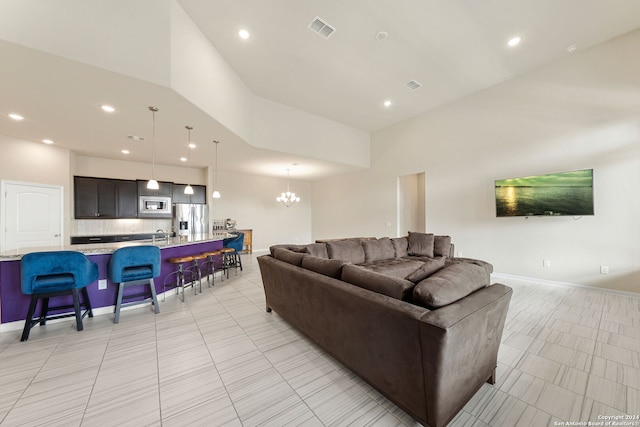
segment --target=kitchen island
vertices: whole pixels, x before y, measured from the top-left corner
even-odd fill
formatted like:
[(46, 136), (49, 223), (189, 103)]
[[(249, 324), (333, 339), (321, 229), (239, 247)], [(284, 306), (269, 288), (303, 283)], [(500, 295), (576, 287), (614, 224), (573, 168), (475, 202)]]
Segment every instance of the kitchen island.
[[(0, 323), (4, 324), (10, 322), (23, 321), (26, 316), (30, 300), (29, 296), (22, 294), (20, 279), (20, 260), (23, 255), (34, 252), (70, 250), (84, 253), (89, 259), (97, 264), (99, 269), (99, 279), (87, 287), (93, 309), (115, 306), (118, 287), (107, 278), (107, 266), (112, 253), (119, 248), (127, 246), (152, 245), (158, 246), (161, 250), (161, 275), (155, 279), (155, 286), (158, 294), (163, 293), (163, 283), (166, 277), (176, 269), (175, 265), (168, 262), (169, 258), (187, 256), (220, 249), (223, 245), (223, 239), (230, 236), (224, 232), (190, 236), (184, 236), (165, 239), (156, 239), (145, 241), (136, 241), (113, 243), (105, 243), (78, 245), (67, 245), (56, 247), (47, 247), (25, 248), (0, 252)], [(98, 289), (98, 282), (106, 279), (106, 289)], [(131, 287), (131, 292), (136, 293), (135, 287)]]

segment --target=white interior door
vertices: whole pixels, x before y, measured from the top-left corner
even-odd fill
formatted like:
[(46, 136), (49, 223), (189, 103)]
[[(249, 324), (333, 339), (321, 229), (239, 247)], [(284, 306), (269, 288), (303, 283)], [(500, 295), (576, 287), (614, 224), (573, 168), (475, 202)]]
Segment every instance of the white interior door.
[(37, 184), (2, 181), (2, 188), (3, 203), (2, 208), (3, 244), (2, 250), (11, 250), (34, 247), (62, 246), (63, 220), (63, 188), (59, 186), (50, 186)]

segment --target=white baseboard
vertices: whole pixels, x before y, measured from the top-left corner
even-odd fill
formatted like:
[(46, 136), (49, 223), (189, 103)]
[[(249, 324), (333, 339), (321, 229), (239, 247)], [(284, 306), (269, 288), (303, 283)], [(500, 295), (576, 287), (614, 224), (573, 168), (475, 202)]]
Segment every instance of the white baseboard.
[[(1, 324), (0, 325), (0, 332), (19, 330), (23, 329), (25, 324), (25, 320), (20, 320)], [(95, 308), (92, 309), (94, 316), (109, 314), (113, 315), (115, 310), (115, 305), (107, 306)], [(148, 307), (152, 303), (150, 302), (147, 304), (140, 304), (123, 307), (121, 309), (121, 313), (131, 310), (139, 309)], [(74, 319), (70, 318), (64, 318), (47, 321), (47, 324), (52, 324), (67, 321)], [(164, 293), (158, 293), (157, 298), (160, 302), (160, 298), (163, 297)], [(174, 291), (172, 290), (168, 291), (169, 292)]]
[(523, 281), (550, 286), (556, 286), (582, 289), (626, 296), (636, 297), (640, 297), (640, 293), (618, 290), (587, 285), (556, 281), (544, 279), (521, 276), (503, 273), (494, 273), (491, 274), (492, 279), (504, 278), (505, 279)]

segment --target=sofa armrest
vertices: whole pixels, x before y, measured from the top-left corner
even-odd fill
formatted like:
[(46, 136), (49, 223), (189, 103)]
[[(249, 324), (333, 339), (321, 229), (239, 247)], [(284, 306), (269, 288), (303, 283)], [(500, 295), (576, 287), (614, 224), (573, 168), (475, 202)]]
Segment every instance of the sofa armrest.
[(425, 314), (421, 319), (421, 335), (424, 359), (423, 367), (427, 407), (427, 422), (435, 426), (444, 425), (453, 418), (475, 392), (486, 382), (494, 379), (498, 351), (501, 340), (508, 308), (513, 289), (501, 284), (495, 284), (477, 291), (457, 302)]

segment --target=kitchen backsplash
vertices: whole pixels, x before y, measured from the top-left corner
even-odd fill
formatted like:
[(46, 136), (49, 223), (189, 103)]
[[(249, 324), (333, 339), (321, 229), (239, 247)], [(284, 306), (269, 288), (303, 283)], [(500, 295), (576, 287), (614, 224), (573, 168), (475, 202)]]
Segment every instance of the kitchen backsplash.
[(91, 219), (89, 220), (72, 220), (72, 225), (71, 236), (86, 236), (99, 235), (122, 234), (148, 233), (152, 233), (159, 229), (170, 231), (172, 219), (106, 219), (102, 220), (98, 219)]

